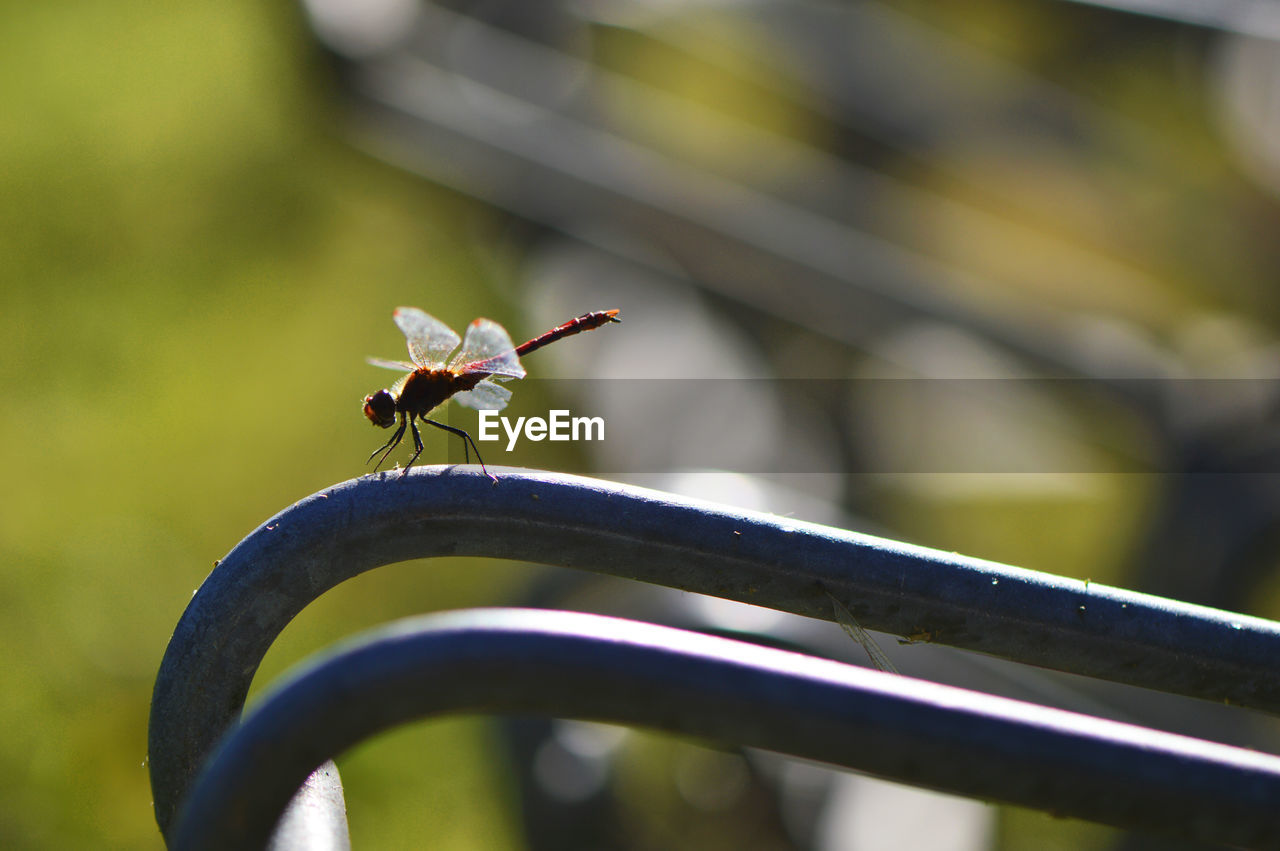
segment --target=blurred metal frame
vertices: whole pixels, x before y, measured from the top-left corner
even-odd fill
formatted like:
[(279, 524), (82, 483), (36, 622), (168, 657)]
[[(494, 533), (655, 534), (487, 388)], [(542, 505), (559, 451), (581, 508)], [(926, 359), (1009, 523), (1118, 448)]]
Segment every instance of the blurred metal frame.
[[(706, 293), (753, 311), (762, 323), (787, 323), (857, 351), (886, 328), (918, 319), (950, 325), (1014, 355), (1039, 376), (1084, 378), (1090, 392), (1136, 414), (1153, 439), (1143, 460), (1163, 476), (1147, 530), (1132, 556), (1142, 590), (1227, 608), (1246, 608), (1280, 544), (1279, 448), (1269, 434), (1280, 407), (1275, 387), (1254, 386), (1212, 402), (1176, 382), (1126, 380), (1186, 374), (1172, 354), (1150, 357), (1130, 350), (1121, 360), (1100, 361), (1090, 341), (1073, 333), (1070, 320), (1024, 304), (1015, 316), (1002, 316), (953, 294), (971, 273), (924, 256), (863, 226), (878, 197), (910, 209), (912, 191), (854, 163), (738, 122), (740, 144), (805, 163), (812, 176), (802, 188), (729, 178), (662, 152), (602, 108), (602, 104), (626, 104), (677, 120), (688, 104), (601, 67), (574, 51), (574, 36), (588, 25), (582, 6), (493, 2), (444, 5), (423, 0), (382, 0), (374, 5), (337, 0), (303, 0), (315, 31), (337, 68), (350, 138), (360, 147), (396, 165), (637, 264), (649, 262), (635, 245), (652, 246), (660, 256), (673, 258)], [(773, 0), (736, 6), (731, 12), (777, 41), (780, 54), (805, 57), (806, 67), (775, 67), (792, 93), (836, 128), (852, 128), (910, 151), (912, 137), (926, 137), (967, 101), (946, 63), (975, 63), (977, 56), (952, 57), (925, 32), (916, 33), (922, 68), (903, 63), (891, 70), (913, 75), (904, 85), (927, 99), (927, 111), (903, 115), (891, 98), (871, 97), (864, 82), (883, 76), (859, 44), (902, 40), (875, 11), (876, 5)], [(1268, 25), (1263, 5), (1224, 1), (1202, 4), (1155, 0), (1093, 4), (1243, 32)], [(1018, 76), (1019, 96), (1051, 114), (1041, 125), (1014, 125), (1019, 133), (1059, 134), (1085, 106), (1051, 85)], [(1108, 137), (1106, 144), (1131, 146), (1132, 131)], [(1029, 120), (1012, 109), (999, 120)], [(1133, 162), (1150, 152), (1126, 149)], [(1180, 416), (1211, 409), (1213, 416)]]
[(1268, 0), (1071, 0), (1079, 3), (1115, 11), (1120, 11), (1267, 39), (1280, 40), (1280, 9)]

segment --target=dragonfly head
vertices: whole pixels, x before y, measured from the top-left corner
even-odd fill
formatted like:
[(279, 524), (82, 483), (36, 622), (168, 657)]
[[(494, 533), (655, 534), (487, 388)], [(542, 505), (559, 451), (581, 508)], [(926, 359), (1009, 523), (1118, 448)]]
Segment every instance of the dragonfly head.
[(363, 411), (365, 416), (375, 425), (382, 428), (388, 428), (394, 424), (396, 413), (396, 401), (388, 390), (384, 389), (365, 397)]

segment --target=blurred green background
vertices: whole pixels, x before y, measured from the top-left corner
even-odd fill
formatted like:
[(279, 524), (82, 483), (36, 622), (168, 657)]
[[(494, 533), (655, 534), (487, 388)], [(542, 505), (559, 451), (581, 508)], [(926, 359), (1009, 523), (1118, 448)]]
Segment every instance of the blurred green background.
[[(366, 159), (339, 142), (326, 105), (325, 77), (297, 8), (289, 4), (198, 2), (165, 7), (128, 1), (5, 5), (0, 38), (0, 153), (3, 411), (0, 444), (6, 478), (0, 522), (3, 736), (0, 740), (0, 844), (8, 848), (159, 847), (150, 805), (145, 736), (151, 682), (174, 623), (215, 560), (262, 520), (307, 493), (362, 473), (364, 459), (381, 439), (359, 413), (360, 402), (385, 376), (363, 363), (369, 353), (400, 358), (403, 343), (389, 316), (395, 304), (424, 304), (457, 326), (480, 314), (511, 318), (493, 283), (502, 276), (501, 252), (480, 249), (489, 219), (474, 204)], [(502, 569), (468, 566), (465, 575), (446, 562), (424, 572), (394, 567), (341, 588), (294, 623), (266, 664), (265, 675), (349, 629), (432, 607), (488, 602)], [(479, 746), (462, 722), (417, 732), (452, 770), (433, 781), (414, 774), (415, 796), (443, 848), (505, 847), (507, 827), (482, 762), (456, 757)], [(377, 803), (409, 778), (385, 767), (366, 774), (370, 819), (352, 829), (379, 848)]]
[[(232, 0), (166, 5), (119, 1), (5, 5), (0, 38), (0, 181), (1, 369), (7, 402), (0, 414), (0, 457), (7, 479), (0, 516), (0, 650), (5, 734), (0, 742), (0, 844), (7, 848), (158, 847), (146, 767), (146, 718), (153, 676), (174, 623), (213, 563), (264, 518), (323, 486), (358, 475), (380, 437), (359, 414), (360, 399), (386, 377), (364, 364), (366, 354), (397, 357), (401, 343), (389, 315), (395, 304), (419, 304), (457, 327), (479, 314), (532, 334), (508, 297), (519, 260), (499, 217), (482, 205), (373, 161), (342, 142), (324, 67), (296, 6)], [(1101, 62), (1082, 86), (1160, 127), (1185, 134), (1178, 160), (1150, 163), (1120, 204), (1074, 192), (1072, 170), (1053, 159), (1012, 161), (1002, 150), (955, 150), (952, 164), (976, 183), (919, 171), (916, 178), (956, 197), (998, 208), (999, 191), (1034, 178), (1069, 202), (1042, 211), (1037, 227), (1130, 250), (1164, 274), (1149, 290), (1027, 291), (1020, 295), (1055, 304), (1087, 303), (1166, 330), (1186, 313), (1226, 303), (1264, 319), (1272, 311), (1271, 260), (1251, 253), (1250, 237), (1226, 228), (1207, 204), (1171, 221), (1163, 244), (1144, 244), (1094, 216), (1161, 205), (1175, 189), (1219, 200), (1225, 195), (1273, 222), (1275, 210), (1233, 187), (1217, 143), (1198, 127), (1203, 103), (1167, 78)], [(400, 732), (361, 749), (342, 762), (357, 847), (413, 847), (429, 828), (434, 848), (518, 848), (510, 790), (477, 721), (448, 721)], [(885, 511), (918, 541), (1047, 570), (1112, 578), (1142, 513), (1146, 484), (1125, 478), (1085, 497), (970, 493), (962, 501), (889, 500)], [(334, 638), (394, 617), (436, 608), (499, 603), (525, 579), (515, 565), (442, 561), (386, 568), (346, 584), (305, 611), (268, 655), (260, 681)], [(995, 52), (1052, 69), (1086, 37), (1000, 3), (970, 3), (963, 15), (940, 4), (904, 3)], [(1044, 257), (1010, 244), (990, 245), (943, 212), (921, 224), (937, 253), (994, 273), (1043, 265)], [(733, 101), (714, 76), (692, 74), (668, 86), (736, 110), (762, 103), (749, 92)], [(1088, 847), (1093, 828), (1052, 823), (1064, 847)], [(644, 77), (644, 57), (620, 51), (613, 64)], [(1204, 225), (1214, 227), (1195, 257), (1182, 236)], [(1170, 67), (1163, 48), (1149, 46), (1155, 68)], [(1046, 528), (1060, 535), (1062, 546), (1045, 551)], [(1229, 279), (1229, 293), (1206, 282)]]

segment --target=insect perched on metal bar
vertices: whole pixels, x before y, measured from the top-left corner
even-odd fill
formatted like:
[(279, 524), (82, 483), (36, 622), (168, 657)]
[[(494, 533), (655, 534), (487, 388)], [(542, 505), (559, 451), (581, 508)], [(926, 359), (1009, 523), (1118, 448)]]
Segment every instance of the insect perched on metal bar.
[(370, 461), (381, 452), (375, 471), (402, 440), (407, 428), (413, 437), (415, 452), (402, 471), (403, 476), (422, 453), (423, 444), (415, 419), (464, 438), (464, 458), (469, 462), (468, 446), (474, 451), (483, 471), (496, 481), (488, 472), (473, 439), (465, 430), (430, 419), (427, 414), (451, 398), (476, 410), (502, 410), (506, 405), (512, 392), (496, 382), (525, 376), (519, 358), (559, 339), (617, 321), (618, 310), (595, 311), (578, 316), (516, 347), (500, 324), (480, 317), (470, 324), (463, 339), (442, 322), (414, 307), (400, 307), (394, 311), (394, 320), (406, 338), (411, 362), (369, 358), (368, 363), (385, 368), (410, 371), (389, 388), (378, 391), (364, 398), (363, 414), (375, 425), (387, 429), (399, 421), (399, 427), (385, 444), (369, 456)]

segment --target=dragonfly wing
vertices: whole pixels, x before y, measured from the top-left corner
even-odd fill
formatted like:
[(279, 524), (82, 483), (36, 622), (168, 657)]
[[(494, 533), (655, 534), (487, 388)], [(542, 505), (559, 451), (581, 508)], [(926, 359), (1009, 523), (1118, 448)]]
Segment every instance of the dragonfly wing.
[(456, 333), (442, 322), (416, 308), (408, 307), (398, 307), (394, 313), (394, 320), (405, 336), (412, 361), (418, 366), (437, 368), (443, 366), (450, 354), (458, 347), (460, 339)]
[(875, 666), (880, 670), (895, 674), (899, 672), (888, 657), (870, 635), (856, 620), (848, 608), (827, 590), (827, 595), (831, 600), (837, 622), (848, 635), (860, 644)]
[(482, 372), (509, 378), (522, 378), (527, 374), (520, 364), (514, 345), (506, 331), (497, 322), (479, 317), (469, 325), (460, 351), (450, 363), (450, 368), (459, 373), (471, 373)]
[(390, 369), (401, 371), (407, 370), (411, 372), (418, 368), (415, 364), (404, 361), (396, 361), (372, 357), (365, 358), (369, 364), (380, 367)]
[(481, 381), (471, 390), (458, 393), (451, 397), (458, 403), (477, 410), (489, 410), (498, 411), (505, 408), (511, 396), (511, 390), (486, 379)]
[(388, 390), (394, 399), (399, 399), (404, 386), (413, 373), (406, 373), (393, 384)]

